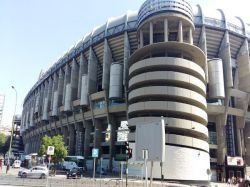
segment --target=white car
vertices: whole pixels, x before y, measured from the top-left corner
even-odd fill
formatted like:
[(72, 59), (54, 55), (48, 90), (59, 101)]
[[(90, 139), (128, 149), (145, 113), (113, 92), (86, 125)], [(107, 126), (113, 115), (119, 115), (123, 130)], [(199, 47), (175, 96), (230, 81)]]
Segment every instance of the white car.
[(21, 164), (21, 160), (15, 160), (13, 164), (12, 165), (13, 168), (20, 168)]
[(36, 167), (32, 167), (31, 169), (24, 169), (20, 171), (19, 170), (18, 176), (20, 176), (22, 178), (37, 178), (44, 179), (48, 177), (49, 173), (48, 169), (46, 168), (48, 167), (42, 166), (34, 166)]

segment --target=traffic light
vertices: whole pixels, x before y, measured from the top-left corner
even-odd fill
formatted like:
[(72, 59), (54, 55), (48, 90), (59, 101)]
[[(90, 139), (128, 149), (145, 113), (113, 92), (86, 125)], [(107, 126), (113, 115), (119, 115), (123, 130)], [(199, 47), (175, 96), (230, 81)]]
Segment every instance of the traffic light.
[(132, 157), (132, 150), (129, 146), (129, 142), (125, 142), (126, 155), (127, 159), (133, 158)]

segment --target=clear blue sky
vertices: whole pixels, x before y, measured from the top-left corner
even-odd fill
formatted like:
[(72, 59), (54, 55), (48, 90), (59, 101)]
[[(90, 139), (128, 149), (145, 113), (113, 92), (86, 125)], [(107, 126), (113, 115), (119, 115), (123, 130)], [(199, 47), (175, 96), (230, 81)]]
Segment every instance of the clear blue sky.
[[(14, 112), (15, 98), (15, 92), (11, 89), (11, 85), (14, 85), (18, 93), (17, 112), (21, 115), (23, 100), (27, 93), (37, 80), (39, 74), (42, 69), (46, 69), (52, 65), (59, 57), (73, 45), (83, 37), (86, 33), (91, 32), (94, 27), (104, 24), (109, 17), (119, 16), (126, 13), (127, 10), (138, 10), (144, 0), (71, 0), (0, 0), (0, 93), (4, 93), (6, 97), (4, 111), (3, 121), (2, 125), (10, 125), (12, 116)], [(211, 5), (218, 7), (223, 7), (236, 15), (241, 15), (244, 17), (250, 16), (247, 10), (250, 3), (246, 0), (237, 0), (237, 6), (235, 1), (220, 0), (192, 0), (192, 2), (204, 4), (204, 8)], [(241, 3), (247, 5), (240, 7)], [(238, 10), (234, 10), (236, 6)]]

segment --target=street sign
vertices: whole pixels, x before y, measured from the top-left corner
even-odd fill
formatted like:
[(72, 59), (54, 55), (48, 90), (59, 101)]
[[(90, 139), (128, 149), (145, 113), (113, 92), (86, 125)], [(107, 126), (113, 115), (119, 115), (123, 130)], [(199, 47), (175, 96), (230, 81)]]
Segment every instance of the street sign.
[(47, 151), (47, 155), (54, 155), (54, 151), (55, 147), (53, 146), (48, 146)]
[(99, 154), (99, 149), (95, 148), (93, 148), (92, 151), (92, 156), (93, 158), (97, 158)]
[(158, 120), (150, 122), (146, 122), (142, 124), (136, 124), (136, 131), (135, 140), (136, 138), (135, 145), (135, 152), (136, 160), (139, 161), (143, 161), (145, 155), (143, 155), (143, 150), (147, 150), (148, 157), (147, 160), (152, 161), (164, 162), (165, 158), (165, 120), (160, 118)]

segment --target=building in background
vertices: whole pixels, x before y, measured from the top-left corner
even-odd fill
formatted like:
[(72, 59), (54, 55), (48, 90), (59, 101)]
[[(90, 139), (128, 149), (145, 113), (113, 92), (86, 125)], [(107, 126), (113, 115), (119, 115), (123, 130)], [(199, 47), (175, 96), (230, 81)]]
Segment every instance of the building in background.
[(0, 94), (0, 127), (1, 125), (2, 119), (4, 106), (5, 96), (6, 95)]
[[(83, 155), (87, 160), (87, 168), (92, 169), (91, 148), (100, 148), (100, 154), (103, 159), (103, 167), (111, 170), (119, 165), (119, 161), (125, 153), (123, 138), (117, 138), (117, 130), (122, 128), (121, 123), (127, 120), (130, 131), (128, 138), (130, 145), (134, 148), (136, 124), (141, 123), (146, 123), (164, 116), (167, 120), (166, 129), (166, 160), (163, 164), (163, 176), (165, 180), (196, 181), (207, 181), (211, 168), (212, 174), (211, 179), (221, 181), (233, 176), (244, 177), (244, 167), (250, 165), (250, 114), (249, 110), (250, 74), (249, 49), (250, 25), (244, 22), (241, 18), (225, 15), (222, 9), (209, 11), (205, 8), (190, 5), (186, 0), (161, 1), (147, 0), (141, 7), (138, 12), (130, 12), (116, 18), (112, 18), (89, 34), (85, 35), (82, 40), (61, 57), (48, 71), (43, 74), (27, 95), (24, 101), (21, 126), (21, 132), (25, 146), (25, 153), (38, 152), (41, 139), (44, 135), (52, 136), (58, 134), (63, 135), (65, 144), (69, 147), (69, 155)], [(130, 174), (134, 176), (140, 176), (140, 166), (136, 166), (133, 154), (130, 164)], [(155, 166), (154, 178), (161, 178), (160, 172), (160, 163)]]
[(21, 119), (21, 115), (15, 115), (13, 119), (13, 136), (12, 145), (12, 149), (11, 149), (13, 157), (17, 159), (17, 158), (21, 158), (21, 155), (25, 154), (24, 153), (24, 147), (22, 137), (20, 133)]

